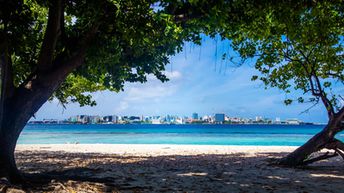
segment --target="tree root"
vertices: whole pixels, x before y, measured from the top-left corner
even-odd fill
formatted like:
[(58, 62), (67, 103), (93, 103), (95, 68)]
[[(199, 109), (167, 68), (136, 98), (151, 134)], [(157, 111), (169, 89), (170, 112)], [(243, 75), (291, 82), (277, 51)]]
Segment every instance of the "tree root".
[(338, 156), (339, 154), (335, 152), (336, 153), (330, 154), (329, 153), (331, 152), (327, 152), (323, 155), (319, 156), (318, 157), (307, 160), (306, 159), (303, 163), (303, 165), (307, 165), (315, 162), (327, 159)]
[(338, 153), (342, 158), (343, 160), (344, 158), (344, 154), (341, 150), (337, 150), (336, 153)]
[(336, 151), (332, 154), (329, 153), (331, 152), (327, 152), (324, 154), (315, 158), (310, 159), (303, 162), (303, 165), (307, 165), (312, 163), (326, 159), (327, 159), (338, 156), (342, 157), (344, 160), (344, 144), (343, 142), (339, 140), (334, 138), (328, 143), (323, 146), (323, 148), (324, 148)]
[(344, 159), (344, 143), (339, 140), (334, 138), (333, 140), (324, 146), (324, 148), (328, 149), (332, 149), (333, 150), (337, 153)]

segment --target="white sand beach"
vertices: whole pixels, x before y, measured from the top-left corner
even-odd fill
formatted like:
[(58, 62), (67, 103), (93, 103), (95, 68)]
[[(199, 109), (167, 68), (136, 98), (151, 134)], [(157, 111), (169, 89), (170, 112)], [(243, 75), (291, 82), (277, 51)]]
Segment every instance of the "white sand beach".
[(126, 155), (149, 156), (178, 155), (187, 155), (210, 154), (224, 154), (245, 153), (251, 155), (258, 153), (262, 153), (266, 152), (277, 153), (289, 152), (294, 150), (298, 147), (294, 146), (234, 146), (212, 145), (167, 145), (145, 144), (50, 144), (48, 145), (17, 145), (17, 151), (63, 151), (71, 153), (94, 153), (111, 154)]
[(344, 188), (344, 163), (342, 159), (337, 157), (302, 168), (288, 168), (271, 165), (271, 159), (283, 157), (297, 147), (271, 146), (238, 146), (194, 145), (118, 145), (96, 144), (64, 144), (62, 145), (18, 145), (16, 155), (19, 168), (33, 179), (38, 178), (41, 182), (33, 188), (15, 187), (0, 183), (0, 191), (5, 189), (9, 192), (21, 191), (34, 192), (304, 192), (342, 192)]

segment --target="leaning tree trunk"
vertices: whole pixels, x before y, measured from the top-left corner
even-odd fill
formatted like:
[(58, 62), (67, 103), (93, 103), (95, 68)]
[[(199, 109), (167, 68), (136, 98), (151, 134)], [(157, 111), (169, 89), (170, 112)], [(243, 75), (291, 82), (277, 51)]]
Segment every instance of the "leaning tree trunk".
[[(330, 120), (323, 130), (314, 136), (303, 145), (296, 149), (296, 150), (280, 160), (279, 163), (280, 165), (291, 166), (296, 166), (305, 165), (312, 162), (312, 161), (308, 159), (311, 154), (315, 152), (317, 152), (323, 149), (323, 148), (327, 148), (331, 147), (331, 149), (336, 149), (336, 145), (332, 144), (335, 143), (339, 142), (334, 138), (336, 134), (337, 132), (338, 134), (338, 124), (340, 124), (340, 120)], [(329, 157), (333, 157), (331, 154), (330, 156), (326, 156)]]

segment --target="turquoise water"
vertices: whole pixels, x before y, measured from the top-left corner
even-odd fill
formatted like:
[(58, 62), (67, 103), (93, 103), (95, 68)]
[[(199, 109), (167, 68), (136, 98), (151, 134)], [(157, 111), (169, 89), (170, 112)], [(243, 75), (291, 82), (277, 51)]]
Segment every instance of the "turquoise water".
[[(99, 143), (104, 144), (183, 144), (206, 145), (269, 145), (292, 146), (301, 145), (324, 127), (321, 125), (148, 125), (133, 124), (129, 125), (42, 125), (36, 124), (32, 125), (28, 124), (24, 129), (18, 141), (19, 144), (63, 144), (68, 143), (95, 144)], [(344, 140), (344, 134), (338, 134), (338, 138)]]

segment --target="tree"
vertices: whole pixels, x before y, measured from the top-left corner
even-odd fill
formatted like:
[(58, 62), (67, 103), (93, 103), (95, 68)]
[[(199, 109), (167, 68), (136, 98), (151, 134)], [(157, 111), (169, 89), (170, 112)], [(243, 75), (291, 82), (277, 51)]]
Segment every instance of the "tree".
[[(200, 44), (200, 32), (213, 36), (219, 32), (225, 38), (233, 39), (233, 43), (241, 52), (240, 45), (250, 45), (249, 43), (259, 42), (252, 30), (258, 29), (259, 19), (269, 19), (265, 13), (269, 13), (273, 16), (277, 14), (281, 20), (290, 12), (296, 20), (297, 14), (304, 10), (304, 2), (299, 1), (288, 9), (279, 9), (275, 12), (269, 9), (274, 8), (273, 3), (256, 1), (195, 1), (105, 0), (53, 0), (49, 1), (37, 0), (0, 0), (0, 67), (1, 71), (0, 114), (0, 176), (6, 176), (12, 183), (21, 182), (22, 178), (15, 163), (14, 152), (17, 140), (22, 130), (27, 122), (47, 100), (55, 98), (63, 104), (71, 102), (77, 102), (81, 105), (96, 105), (88, 93), (100, 90), (122, 91), (124, 82), (145, 82), (147, 74), (152, 74), (162, 81), (167, 80), (163, 72), (170, 56), (181, 50), (184, 41), (191, 41)], [(269, 40), (269, 34), (275, 34), (270, 31), (264, 32), (264, 27), (267, 31), (275, 28), (271, 25), (266, 25), (256, 32), (262, 40)], [(290, 6), (292, 2), (287, 1), (279, 4), (283, 8)], [(329, 71), (338, 74), (343, 69), (339, 66), (337, 71)], [(243, 58), (251, 56), (242, 52)], [(280, 35), (283, 28), (278, 28)], [(340, 12), (338, 17), (344, 15)], [(248, 24), (248, 30), (244, 27)]]
[[(81, 105), (96, 105), (89, 93), (100, 90), (121, 91), (125, 82), (146, 82), (148, 74), (152, 74), (162, 81), (167, 81), (164, 71), (170, 56), (181, 50), (184, 42), (188, 40), (200, 45), (200, 35), (203, 31), (203, 27), (210, 23), (214, 26), (222, 11), (228, 11), (226, 7), (231, 5), (231, 1), (184, 1), (124, 0), (52, 0), (48, 1), (38, 0), (0, 0), (0, 87), (0, 177), (5, 176), (13, 183), (21, 183), (23, 179), (15, 163), (14, 152), (19, 135), (27, 122), (47, 100), (58, 99), (62, 105), (72, 102), (77, 102)], [(238, 15), (242, 13), (241, 7), (230, 11)], [(221, 17), (223, 22), (226, 17)]]
[(164, 13), (161, 6), (156, 1), (142, 0), (109, 1), (58, 0), (46, 1), (38, 0), (14, 1), (1, 1), (0, 24), (1, 86), (0, 121), (0, 173), (14, 183), (21, 182), (22, 178), (15, 163), (14, 152), (17, 140), (23, 128), (27, 122), (47, 100), (55, 98), (63, 104), (71, 102), (77, 102), (81, 105), (96, 105), (88, 93), (100, 90), (122, 91), (124, 82), (145, 82), (147, 74), (152, 74), (162, 81), (167, 81), (164, 70), (170, 56), (181, 50), (184, 41), (195, 40), (199, 39), (196, 34), (188, 34), (180, 27), (183, 22), (175, 19), (173, 15)]
[[(296, 101), (302, 103), (309, 102), (315, 104), (322, 103), (328, 114), (328, 122), (322, 131), (318, 133), (303, 145), (278, 162), (279, 164), (291, 166), (303, 165), (338, 155), (344, 158), (344, 143), (335, 138), (335, 135), (344, 130), (344, 99), (339, 88), (343, 89), (344, 79), (344, 47), (343, 43), (344, 27), (344, 5), (342, 1), (320, 2), (311, 2), (297, 7), (291, 2), (284, 4), (271, 4), (263, 7), (259, 6), (246, 7), (245, 14), (246, 20), (233, 27), (223, 27), (219, 31), (223, 38), (230, 38), (233, 49), (238, 52), (242, 60), (252, 59), (255, 63), (255, 68), (260, 71), (260, 75), (252, 77), (252, 80), (261, 80), (268, 87), (276, 87), (288, 93), (294, 90), (300, 90), (304, 93), (299, 98), (285, 100), (286, 105)], [(326, 153), (318, 157), (312, 158), (311, 154), (325, 148), (334, 150), (334, 154)]]

